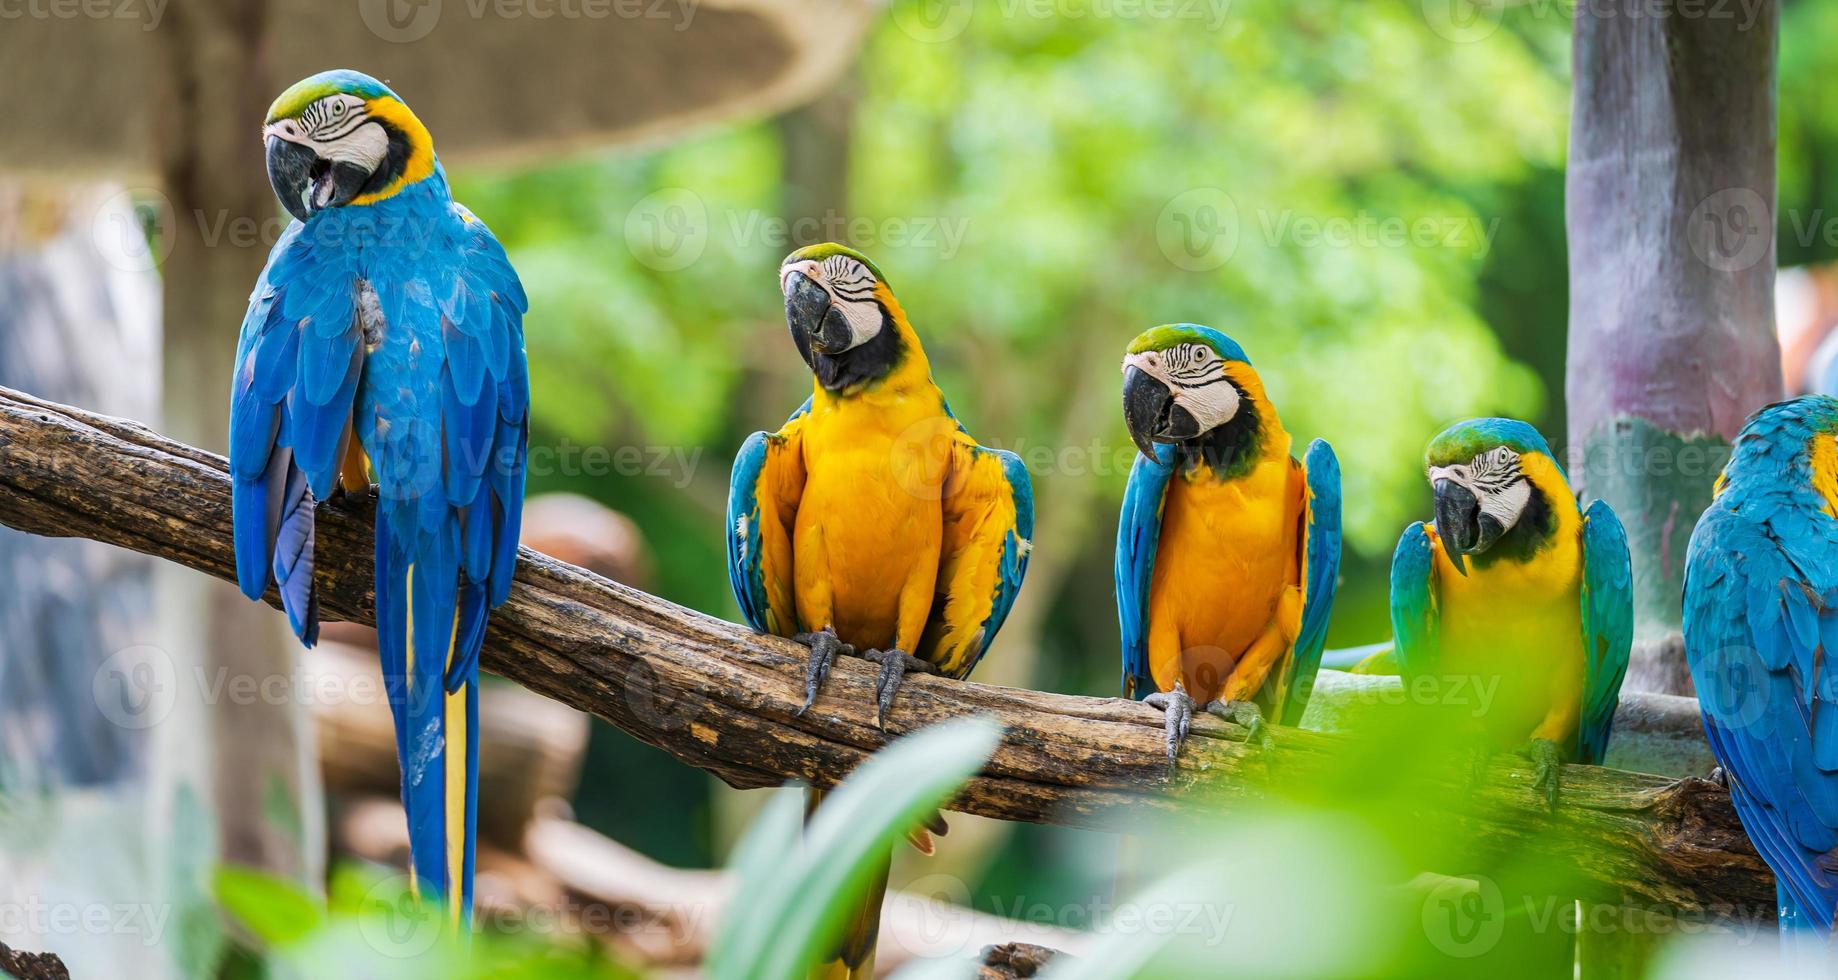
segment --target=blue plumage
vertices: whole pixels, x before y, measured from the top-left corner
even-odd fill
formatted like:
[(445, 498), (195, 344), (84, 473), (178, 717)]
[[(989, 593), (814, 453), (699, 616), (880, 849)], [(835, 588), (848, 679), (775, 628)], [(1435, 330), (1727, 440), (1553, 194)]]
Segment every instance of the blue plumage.
[(1156, 691), (1148, 655), (1148, 607), (1154, 559), (1159, 540), (1163, 502), (1168, 482), (1174, 472), (1176, 449), (1172, 444), (1156, 444), (1154, 460), (1138, 452), (1127, 483), (1121, 513), (1114, 565), (1115, 582), (1122, 647), (1122, 686), (1125, 696), (1140, 699)]
[(1394, 636), (1394, 652), (1401, 674), (1406, 677), (1433, 677), (1440, 673), (1439, 619), (1433, 588), (1433, 549), (1424, 522), (1413, 522), (1404, 532), (1395, 550), (1390, 573), (1390, 611)]
[(1732, 800), (1751, 840), (1777, 876), (1784, 926), (1811, 924), (1829, 934), (1838, 908), (1838, 872), (1829, 853), (1838, 847), (1838, 719), (1834, 718), (1835, 679), (1826, 667), (1827, 642), (1838, 637), (1838, 522), (1829, 515), (1834, 503), (1815, 486), (1814, 449), (1823, 441), (1830, 461), (1831, 438), (1838, 429), (1838, 399), (1809, 396), (1767, 407), (1751, 418), (1738, 436), (1721, 493), (1697, 523), (1688, 549), (1683, 613), (1686, 650), (1711, 747), (1730, 779)]
[(1583, 541), (1582, 625), (1584, 634), (1585, 669), (1577, 761), (1600, 765), (1607, 747), (1633, 634), (1632, 567), (1624, 527), (1607, 503), (1598, 499), (1584, 512)]
[[(763, 549), (759, 542), (761, 512), (756, 491), (767, 460), (769, 435), (762, 431), (754, 433), (743, 443), (731, 470), (725, 528), (727, 563), (731, 589), (741, 607), (743, 617), (749, 626), (759, 632), (773, 632), (769, 625)], [(810, 412), (812, 400), (808, 399), (786, 419), (788, 424)]]
[[(240, 588), (253, 599), (277, 585), (294, 632), (310, 647), (318, 632), (312, 566), (314, 505), (332, 492), (355, 438), (376, 482), (375, 593), (379, 654), (402, 763), (403, 794), (417, 888), (449, 897), (469, 914), (476, 819), (477, 671), (489, 610), (508, 597), (515, 564), (528, 448), (528, 380), (521, 321), (528, 299), (501, 246), (471, 213), (451, 200), (444, 172), (429, 153), (426, 169), (408, 174), (397, 187), (293, 221), (274, 247), (251, 298), (238, 346), (230, 426), (237, 569)], [(330, 73), (301, 85), (394, 100), (380, 84), (355, 73)], [(448, 752), (465, 753), (467, 786), (449, 786)], [(464, 847), (454, 882), (448, 838), (459, 827)]]
[(1281, 723), (1293, 727), (1299, 724), (1314, 685), (1326, 639), (1331, 609), (1337, 589), (1341, 543), (1341, 506), (1340, 467), (1330, 444), (1318, 438), (1310, 444), (1304, 458), (1308, 492), (1304, 614), (1293, 651), (1284, 669), (1282, 688), (1286, 692)]

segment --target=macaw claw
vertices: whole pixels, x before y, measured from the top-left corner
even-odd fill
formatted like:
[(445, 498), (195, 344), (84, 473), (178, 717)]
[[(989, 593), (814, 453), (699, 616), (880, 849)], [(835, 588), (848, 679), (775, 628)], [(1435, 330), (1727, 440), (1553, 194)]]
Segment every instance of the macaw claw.
[(1261, 711), (1254, 702), (1241, 700), (1227, 701), (1213, 700), (1203, 707), (1205, 712), (1247, 728), (1246, 742), (1257, 742), (1264, 749), (1274, 748), (1274, 738), (1270, 735)]
[(878, 663), (882, 666), (875, 684), (877, 709), (877, 726), (884, 730), (886, 715), (907, 672), (936, 673), (936, 669), (932, 664), (897, 649), (879, 650), (870, 649), (860, 654), (865, 658)]
[(1189, 732), (1194, 707), (1194, 703), (1178, 680), (1173, 691), (1152, 693), (1143, 698), (1142, 703), (1163, 711), (1165, 715), (1166, 753), (1171, 771), (1174, 766), (1180, 749)]
[(794, 636), (792, 640), (811, 648), (806, 668), (805, 701), (795, 714), (800, 717), (810, 708), (829, 675), (836, 656), (840, 653), (854, 655), (854, 648), (840, 641), (833, 628), (827, 627), (820, 631), (801, 633)]
[(1556, 744), (1549, 739), (1535, 738), (1522, 750), (1524, 755), (1533, 762), (1535, 769), (1534, 790), (1543, 790), (1547, 809), (1555, 811), (1560, 785), (1562, 759)]
[(1730, 782), (1728, 772), (1720, 765), (1713, 768), (1707, 777), (1709, 781), (1717, 785), (1727, 791), (1730, 789)]

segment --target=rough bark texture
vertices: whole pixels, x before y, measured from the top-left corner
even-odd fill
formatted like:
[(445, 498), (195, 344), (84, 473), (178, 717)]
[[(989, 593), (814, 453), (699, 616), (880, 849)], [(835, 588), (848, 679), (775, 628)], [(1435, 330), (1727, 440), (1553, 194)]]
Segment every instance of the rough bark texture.
[(1685, 545), (1732, 439), (1749, 413), (1780, 396), (1781, 380), (1773, 317), (1777, 4), (1769, 0), (1738, 10), (1664, 0), (1606, 0), (1579, 8), (1575, 19), (1573, 116), (1566, 190), (1570, 280), (1567, 392), (1570, 448), (1584, 454), (1579, 469), (1586, 494), (1609, 500), (1628, 529), (1635, 565), (1637, 641), (1626, 689), (1690, 694), (1677, 633)]
[(70, 980), (70, 974), (58, 956), (50, 953), (35, 953), (16, 951), (0, 943), (0, 971), (16, 980)]
[[(741, 787), (775, 785), (794, 778), (830, 787), (891, 737), (947, 719), (976, 713), (993, 717), (1007, 728), (1002, 747), (950, 805), (957, 810), (998, 818), (1100, 828), (1139, 826), (1145, 812), (1217, 812), (1259, 794), (1259, 775), (1273, 770), (1306, 781), (1351, 748), (1349, 737), (1284, 728), (1269, 748), (1245, 741), (1243, 728), (1201, 716), (1173, 774), (1164, 762), (1161, 714), (1136, 702), (1057, 695), (916, 676), (909, 678), (883, 732), (873, 724), (871, 666), (845, 657), (813, 711), (799, 717), (804, 649), (683, 608), (525, 550), (510, 601), (493, 614), (484, 666), (544, 695), (605, 718), (635, 736)], [(1724, 790), (1701, 780), (1682, 781), (1586, 766), (1565, 766), (1559, 805), (1548, 810), (1523, 759), (1498, 755), (1477, 771), (1439, 774), (1441, 795), (1476, 801), (1459, 828), (1465, 840), (1539, 861), (1570, 876), (1589, 897), (1695, 911), (1772, 906), (1772, 879), (1742, 833)], [(221, 458), (168, 440), (133, 423), (90, 415), (0, 388), (0, 523), (40, 534), (89, 537), (158, 556), (223, 579), (233, 575), (229, 489)], [(321, 506), (318, 551), (321, 599), (328, 615), (367, 622), (371, 616), (371, 527), (367, 501), (337, 500)]]

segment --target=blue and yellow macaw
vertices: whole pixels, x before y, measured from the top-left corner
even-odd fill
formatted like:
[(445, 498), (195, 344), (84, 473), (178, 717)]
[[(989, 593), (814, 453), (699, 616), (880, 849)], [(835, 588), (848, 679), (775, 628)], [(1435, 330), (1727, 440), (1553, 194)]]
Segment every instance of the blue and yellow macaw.
[[(932, 376), (918, 337), (881, 273), (863, 254), (833, 243), (793, 251), (778, 270), (792, 340), (815, 376), (812, 397), (775, 433), (756, 432), (743, 444), (732, 471), (727, 519), (728, 575), (745, 619), (756, 630), (794, 639), (809, 647), (804, 710), (811, 707), (839, 652), (863, 656), (881, 665), (874, 695), (882, 724), (907, 670), (965, 678), (988, 649), (1016, 600), (1028, 564), (1033, 528), (1032, 484), (1017, 455), (979, 446), (953, 416)], [(870, 977), (885, 870), (837, 955), (819, 975)]]
[(522, 329), (527, 298), (503, 250), (484, 224), (452, 199), (427, 129), (389, 88), (362, 73), (340, 69), (315, 75), (288, 88), (271, 106), (263, 131), (270, 182), (293, 221), (277, 241), (252, 295), (236, 353), (230, 428), (236, 558), (240, 587), (253, 599), (275, 585), (293, 630), (308, 648), (317, 638), (318, 614), (313, 577), (315, 504), (335, 492), (363, 493), (376, 483), (375, 596), (381, 665), (395, 724), (416, 889), (445, 897), (455, 924), (467, 922), (472, 898), (477, 778), (478, 665), (489, 609), (507, 599), (517, 554), (527, 449), (529, 387)]
[(1313, 686), (1335, 594), (1341, 546), (1340, 468), (1329, 444), (1317, 438), (1299, 463), (1291, 455), (1291, 439), (1241, 347), (1221, 332), (1189, 323), (1150, 328), (1130, 344), (1123, 362), (1123, 411), (1130, 434), (1140, 450), (1128, 481), (1120, 521), (1114, 570), (1122, 641), (1124, 693), (1166, 711), (1167, 753), (1172, 763), (1187, 732), (1195, 700), (1207, 710), (1259, 730), (1266, 710), (1286, 726), (1298, 724)]
[(1814, 929), (1829, 938), (1838, 914), (1838, 686), (1838, 676), (1829, 671), (1829, 650), (1838, 634), (1838, 398), (1812, 394), (1766, 407), (1750, 418), (1734, 443), (1732, 456), (1718, 481), (1714, 501), (1697, 522), (1687, 552), (1683, 608), (1684, 643), (1707, 734), (1745, 831), (1776, 877), (1782, 929)]
[(1459, 676), (1464, 687), (1449, 686), (1449, 700), (1459, 698), (1490, 749), (1525, 749), (1538, 766), (1537, 784), (1554, 804), (1559, 762), (1599, 764), (1606, 748), (1631, 645), (1633, 624), (1631, 566), (1624, 528), (1608, 505), (1598, 499), (1582, 512), (1559, 464), (1536, 429), (1520, 421), (1486, 417), (1457, 423), (1433, 438), (1426, 455), (1427, 476), (1434, 493), (1434, 526), (1416, 522), (1404, 531), (1393, 557), (1390, 604), (1397, 663), (1410, 691)]

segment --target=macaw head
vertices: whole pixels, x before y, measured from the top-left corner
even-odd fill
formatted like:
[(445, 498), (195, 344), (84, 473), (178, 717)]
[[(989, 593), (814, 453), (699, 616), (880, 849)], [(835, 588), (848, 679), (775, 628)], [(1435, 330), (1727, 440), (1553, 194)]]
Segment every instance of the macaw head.
[(799, 248), (783, 260), (779, 272), (789, 330), (799, 351), (822, 387), (835, 394), (883, 378), (901, 362), (908, 348), (909, 327), (904, 327), (904, 315), (877, 267), (864, 255), (840, 244), (826, 243)]
[(1539, 483), (1552, 477), (1563, 482), (1563, 475), (1543, 437), (1526, 422), (1501, 418), (1481, 418), (1455, 423), (1431, 440), (1426, 456), (1427, 474), (1434, 493), (1435, 527), (1445, 552), (1457, 571), (1466, 575), (1466, 556), (1483, 555), (1522, 526), (1535, 535), (1549, 533), (1551, 501)]
[(1123, 360), (1123, 412), (1131, 438), (1145, 456), (1155, 457), (1155, 443), (1179, 446), (1187, 459), (1204, 459), (1217, 470), (1225, 468), (1256, 440), (1260, 421), (1251, 404), (1262, 398), (1262, 385), (1239, 345), (1219, 331), (1190, 323), (1153, 327), (1132, 341)]
[(302, 222), (329, 208), (373, 203), (392, 196), (403, 187), (428, 177), (435, 169), (431, 137), (419, 120), (391, 90), (373, 77), (354, 71), (341, 69), (318, 73), (289, 87), (272, 104), (262, 131), (271, 186), (284, 207)]

